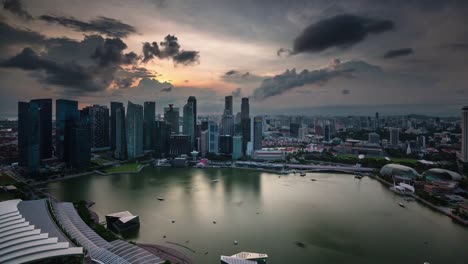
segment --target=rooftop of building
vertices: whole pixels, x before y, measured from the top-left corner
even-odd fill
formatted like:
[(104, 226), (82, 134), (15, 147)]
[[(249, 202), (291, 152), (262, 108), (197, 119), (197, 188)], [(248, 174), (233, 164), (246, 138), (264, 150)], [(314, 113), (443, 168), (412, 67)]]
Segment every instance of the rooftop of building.
[(0, 202), (0, 263), (22, 263), (38, 261), (44, 259), (74, 255), (79, 255), (83, 254), (83, 248), (74, 246), (55, 223), (49, 212), (46, 200), (35, 200), (31, 201), (13, 200)]

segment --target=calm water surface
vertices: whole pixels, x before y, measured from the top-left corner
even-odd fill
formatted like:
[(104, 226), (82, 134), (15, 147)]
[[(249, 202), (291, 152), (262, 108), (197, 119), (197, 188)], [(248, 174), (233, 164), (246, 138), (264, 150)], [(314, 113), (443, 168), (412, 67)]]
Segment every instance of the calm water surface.
[[(169, 246), (180, 250), (200, 264), (219, 263), (220, 254), (230, 255), (243, 251), (266, 253), (269, 257), (268, 263), (278, 264), (293, 263), (421, 263), (428, 260), (431, 264), (442, 263), (468, 263), (468, 229), (453, 223), (450, 219), (415, 202), (406, 202), (375, 180), (367, 178), (358, 181), (352, 175), (316, 173), (301, 177), (297, 174), (284, 175), (237, 169), (203, 169), (145, 168), (140, 174), (103, 176), (92, 175), (49, 184), (50, 193), (63, 201), (87, 200), (97, 202), (93, 207), (103, 221), (105, 214), (126, 210), (140, 216), (141, 228), (132, 240), (143, 243), (154, 243)], [(166, 243), (167, 241), (183, 244), (193, 249), (196, 253)], [(296, 240), (307, 245), (304, 249), (295, 245)], [(399, 207), (397, 202), (405, 202), (406, 208)], [(240, 242), (237, 246), (233, 244), (234, 239)], [(163, 197), (165, 201), (158, 201), (157, 197)]]

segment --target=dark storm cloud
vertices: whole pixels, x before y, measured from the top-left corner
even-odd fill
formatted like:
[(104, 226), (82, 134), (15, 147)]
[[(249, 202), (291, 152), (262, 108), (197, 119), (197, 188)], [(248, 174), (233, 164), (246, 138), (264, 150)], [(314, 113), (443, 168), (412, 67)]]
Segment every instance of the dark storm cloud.
[(174, 62), (177, 64), (190, 65), (199, 62), (199, 52), (197, 51), (182, 51), (173, 57)]
[(20, 0), (4, 0), (2, 1), (3, 5), (3, 8), (20, 17), (27, 20), (31, 20), (34, 18), (24, 9)]
[(151, 43), (147, 42), (143, 43), (143, 49), (142, 47), (143, 57), (143, 62), (147, 62), (155, 58), (164, 59), (171, 59), (175, 62), (173, 63), (187, 65), (193, 64), (199, 61), (199, 51), (186, 51), (180, 49), (180, 45), (176, 36), (172, 35), (167, 35), (161, 43), (153, 42)]
[(93, 92), (103, 90), (106, 86), (99, 85), (94, 81), (92, 73), (89, 69), (72, 62), (70, 63), (58, 63), (40, 56), (30, 48), (25, 48), (22, 52), (0, 64), (1, 67), (12, 68), (18, 68), (27, 71), (43, 72), (45, 74), (39, 78), (41, 82), (54, 85), (59, 85), (68, 89), (71, 91), (84, 91)]
[(73, 17), (68, 17), (47, 15), (43, 15), (38, 18), (47, 22), (61, 25), (72, 29), (79, 32), (99, 33), (105, 35), (112, 37), (122, 38), (137, 32), (135, 27), (115, 19), (102, 16), (88, 22), (82, 21), (77, 19)]
[(403, 56), (407, 56), (413, 54), (414, 52), (412, 48), (401, 48), (403, 49), (390, 50), (385, 53), (383, 57), (386, 59), (390, 59)]
[(369, 34), (378, 34), (394, 29), (394, 24), (392, 21), (383, 19), (377, 19), (348, 14), (342, 14), (330, 18), (324, 19), (305, 28), (301, 34), (294, 40), (292, 53), (295, 54), (307, 52), (320, 52), (332, 47), (339, 48), (348, 48), (366, 39)]
[(132, 52), (124, 54), (123, 51), (128, 47), (121, 39), (117, 38), (107, 38), (101, 45), (97, 47), (92, 55), (92, 58), (98, 60), (100, 66), (105, 67), (112, 65), (130, 64), (134, 64), (139, 59), (136, 53)]
[(4, 22), (0, 21), (0, 48), (8, 46), (12, 46), (20, 44), (42, 44), (46, 41), (46, 37), (36, 32), (26, 29), (22, 29), (16, 28)]

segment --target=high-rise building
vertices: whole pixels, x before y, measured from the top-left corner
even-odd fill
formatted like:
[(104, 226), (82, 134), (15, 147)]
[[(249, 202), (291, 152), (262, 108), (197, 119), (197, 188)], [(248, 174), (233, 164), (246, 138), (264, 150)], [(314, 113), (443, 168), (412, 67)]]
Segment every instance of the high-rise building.
[[(189, 96), (187, 103), (188, 103), (192, 104), (193, 112), (193, 129), (194, 133), (198, 130), (196, 129), (197, 123), (197, 101), (195, 96)], [(194, 147), (196, 148), (196, 143), (194, 139), (192, 142)], [(195, 140), (195, 135), (194, 138)]]
[(91, 155), (91, 136), (90, 134), (91, 130), (86, 126), (76, 126), (71, 129), (70, 144), (70, 163), (73, 167), (78, 168), (83, 168), (87, 167), (90, 163)]
[(219, 150), (218, 143), (219, 145), (219, 128), (218, 124), (212, 121), (209, 121), (208, 128), (208, 152), (218, 154)]
[(175, 108), (174, 109), (173, 104), (169, 104), (169, 107), (165, 107), (164, 110), (164, 120), (171, 125), (171, 133), (173, 133), (178, 134), (180, 131), (179, 125), (180, 127), (179, 120), (179, 108)]
[(377, 111), (375, 114), (375, 128), (378, 129), (380, 128), (380, 123), (379, 114)]
[(255, 116), (254, 118), (253, 125), (253, 151), (262, 149), (263, 131), (263, 117), (259, 116)]
[(114, 119), (115, 123), (114, 128), (114, 156), (116, 159), (123, 160), (127, 159), (127, 145), (126, 130), (126, 126), (125, 109), (124, 105), (120, 103), (120, 105), (116, 107), (114, 115)]
[(156, 121), (155, 124), (155, 152), (157, 156), (161, 157), (165, 157), (169, 152), (169, 141), (171, 133), (171, 129), (170, 124), (169, 124), (165, 121)]
[(170, 148), (169, 153), (172, 156), (178, 156), (184, 154), (188, 155), (191, 152), (192, 146), (189, 135), (173, 134), (171, 136), (170, 134), (169, 144)]
[(183, 134), (189, 136), (191, 145), (193, 148), (195, 141), (195, 130), (194, 132), (195, 126), (193, 125), (194, 119), (193, 117), (194, 113), (193, 104), (192, 102), (188, 102), (184, 105), (183, 110)]
[(127, 154), (129, 159), (135, 159), (135, 158), (143, 155), (143, 106), (137, 104), (133, 104), (130, 100), (128, 103), (126, 120), (127, 138)]
[(108, 147), (110, 146), (109, 141), (109, 110), (106, 106), (95, 105), (87, 107), (80, 111), (81, 115), (80, 114), (81, 118), (87, 119), (87, 126), (89, 126), (90, 132), (89, 137), (90, 135), (91, 148), (96, 149)]
[(293, 137), (298, 138), (299, 136), (299, 132), (300, 124), (298, 123), (291, 123), (290, 126), (290, 136)]
[(144, 138), (144, 150), (153, 150), (155, 146), (154, 147), (155, 141), (155, 132), (154, 128), (155, 122), (155, 113), (156, 115), (155, 106), (155, 102), (144, 102), (144, 128), (143, 132)]
[(251, 124), (250, 113), (249, 98), (242, 98), (241, 101), (241, 115), (240, 113), (241, 121), (241, 129), (243, 144), (243, 152), (245, 156), (247, 149), (247, 145), (251, 138)]
[(232, 114), (227, 114), (225, 111), (225, 114), (223, 114), (221, 122), (221, 135), (233, 135), (235, 134), (235, 130), (234, 117)]
[(18, 138), (19, 160), (19, 165), (27, 169), (27, 172), (34, 176), (38, 176), (40, 168), (40, 109), (39, 104), (23, 102), (18, 102)]
[(240, 158), (243, 156), (242, 145), (242, 137), (240, 136), (234, 136), (233, 139), (233, 146), (232, 159), (235, 160), (239, 159)]
[(38, 174), (40, 164), (40, 160), (50, 158), (52, 157), (52, 99), (35, 99), (37, 100), (32, 100), (28, 103), (22, 102), (18, 102), (18, 139), (19, 165), (28, 168), (32, 174)]
[(325, 123), (324, 132), (324, 141), (326, 142), (330, 142), (331, 140), (331, 127), (329, 122), (327, 121), (326, 125)]
[(398, 147), (399, 143), (399, 128), (393, 127), (389, 129), (390, 135), (390, 146), (394, 147)]
[(461, 125), (462, 131), (462, 144), (461, 155), (461, 159), (464, 163), (468, 163), (468, 106), (466, 106), (462, 108), (462, 121)]
[(209, 140), (209, 135), (208, 130), (206, 130), (201, 132), (200, 143), (200, 151), (202, 156), (205, 157), (208, 152)]
[(241, 120), (241, 126), (243, 145), (242, 143), (243, 151), (244, 155), (246, 155), (247, 149), (247, 145), (249, 141), (250, 143), (251, 133), (251, 119), (249, 118), (245, 118)]
[(374, 132), (368, 134), (368, 143), (373, 144), (380, 144), (380, 135)]
[(418, 135), (420, 136), (417, 136), (417, 147), (421, 148), (419, 149), (424, 149), (426, 146), (426, 137), (422, 135)]
[(40, 132), (39, 141), (40, 149), (39, 151), (40, 155), (40, 159), (47, 159), (52, 157), (52, 153), (53, 149), (52, 144), (52, 99), (36, 99), (29, 102), (36, 105), (39, 107), (39, 117), (40, 121), (39, 128), (39, 134)]
[(242, 98), (241, 101), (241, 119), (251, 118), (250, 117), (250, 111), (249, 102), (249, 98)]
[[(116, 125), (117, 115), (116, 113), (117, 109), (121, 109), (124, 108), (124, 107), (123, 103), (119, 102), (111, 102), (110, 105), (110, 144), (111, 150), (115, 150), (117, 140), (116, 139), (116, 132), (117, 134)], [(125, 112), (124, 115), (125, 117)]]
[(224, 110), (232, 115), (233, 113), (233, 96), (225, 96), (225, 108)]
[(76, 126), (78, 122), (80, 117), (80, 113), (78, 109), (78, 101), (60, 99), (56, 101), (56, 156), (60, 159), (64, 161), (70, 161), (69, 157), (71, 148), (71, 135), (72, 129)]
[(305, 140), (306, 136), (308, 132), (308, 128), (306, 127), (300, 127), (298, 133), (298, 138), (301, 140)]
[(231, 155), (233, 151), (233, 137), (230, 135), (220, 135), (219, 138), (219, 153), (222, 155)]

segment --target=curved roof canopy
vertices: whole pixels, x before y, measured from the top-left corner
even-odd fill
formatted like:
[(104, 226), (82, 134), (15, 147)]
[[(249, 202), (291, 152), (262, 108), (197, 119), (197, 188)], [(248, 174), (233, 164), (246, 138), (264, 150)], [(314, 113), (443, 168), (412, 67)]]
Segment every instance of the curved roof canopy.
[(64, 235), (55, 223), (51, 217), (48, 210), (46, 200), (35, 200), (31, 201), (13, 200), (0, 202), (0, 263), (21, 263), (32, 262), (44, 259), (57, 257), (83, 254), (83, 248), (74, 246)]

